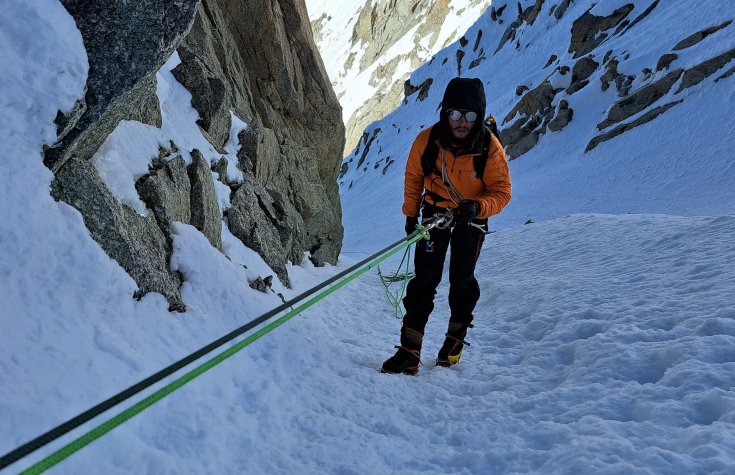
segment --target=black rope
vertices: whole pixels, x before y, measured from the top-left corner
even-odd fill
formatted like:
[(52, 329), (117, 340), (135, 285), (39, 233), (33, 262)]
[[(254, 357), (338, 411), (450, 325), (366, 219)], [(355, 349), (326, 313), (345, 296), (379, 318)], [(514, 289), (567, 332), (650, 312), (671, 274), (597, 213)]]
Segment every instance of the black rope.
[(410, 235), (392, 244), (368, 257), (351, 267), (264, 314), (227, 334), (176, 362), (67, 421), (0, 457), (0, 470), (12, 464), (78, 427), (184, 367), (274, 316), (341, 278), (400, 244), (416, 236), (421, 231), (417, 230)]

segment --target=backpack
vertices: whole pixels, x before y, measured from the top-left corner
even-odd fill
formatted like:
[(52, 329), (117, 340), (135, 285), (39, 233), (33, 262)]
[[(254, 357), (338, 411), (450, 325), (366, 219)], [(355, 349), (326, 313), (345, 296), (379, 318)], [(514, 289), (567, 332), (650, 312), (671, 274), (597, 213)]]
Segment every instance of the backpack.
[[(491, 114), (485, 120), (483, 127), (483, 135), (482, 150), (480, 154), (473, 157), (473, 165), (478, 179), (483, 176), (488, 156), (489, 147), (491, 142), (491, 135), (495, 135), (500, 140), (499, 134), (495, 119)], [(435, 166), (439, 148), (436, 142), (439, 127), (437, 122), (431, 129), (427, 145), (422, 155), (421, 160), (422, 169), (425, 176), (434, 173), (438, 175), (438, 171)]]

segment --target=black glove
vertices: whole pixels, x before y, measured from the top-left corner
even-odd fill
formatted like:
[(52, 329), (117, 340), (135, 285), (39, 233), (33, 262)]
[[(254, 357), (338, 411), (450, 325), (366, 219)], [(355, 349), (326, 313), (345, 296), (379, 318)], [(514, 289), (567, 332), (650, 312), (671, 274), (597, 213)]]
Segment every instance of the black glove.
[(407, 235), (409, 235), (416, 231), (416, 227), (418, 224), (418, 218), (416, 217), (412, 217), (408, 216), (410, 217), (406, 217), (405, 230)]
[(473, 200), (462, 200), (457, 208), (457, 224), (467, 224), (476, 217), (480, 210), (479, 203)]

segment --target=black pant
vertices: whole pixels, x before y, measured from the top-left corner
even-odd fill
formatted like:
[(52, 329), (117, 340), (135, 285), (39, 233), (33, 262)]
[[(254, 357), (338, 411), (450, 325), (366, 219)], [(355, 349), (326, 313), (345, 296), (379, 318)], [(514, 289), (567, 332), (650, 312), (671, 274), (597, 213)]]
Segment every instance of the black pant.
[[(447, 250), (451, 245), (449, 276), (450, 287), (448, 300), (451, 312), (450, 323), (466, 325), (472, 321), (472, 314), (480, 295), (479, 285), (474, 275), (475, 268), (485, 236), (483, 231), (475, 226), (464, 224), (458, 224), (449, 229), (431, 229), (429, 240), (417, 241), (414, 261), (415, 267), (415, 277), (408, 283), (406, 296), (403, 300), (406, 312), (403, 322), (402, 345), (410, 347), (420, 347), (422, 335), (430, 314), (434, 307), (434, 300), (436, 289), (440, 283)], [(435, 213), (443, 210), (427, 204), (422, 210), (423, 221), (429, 218)], [(476, 224), (487, 226), (487, 220), (475, 220)]]

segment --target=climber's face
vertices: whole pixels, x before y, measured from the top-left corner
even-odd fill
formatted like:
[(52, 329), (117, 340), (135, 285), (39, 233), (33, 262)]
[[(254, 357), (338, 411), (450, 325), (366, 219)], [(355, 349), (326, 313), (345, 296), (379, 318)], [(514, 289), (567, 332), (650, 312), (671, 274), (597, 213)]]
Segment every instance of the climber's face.
[(450, 129), (455, 139), (462, 140), (468, 136), (477, 118), (477, 112), (460, 109), (452, 109), (447, 112)]

